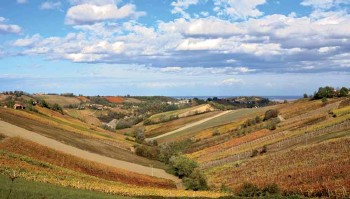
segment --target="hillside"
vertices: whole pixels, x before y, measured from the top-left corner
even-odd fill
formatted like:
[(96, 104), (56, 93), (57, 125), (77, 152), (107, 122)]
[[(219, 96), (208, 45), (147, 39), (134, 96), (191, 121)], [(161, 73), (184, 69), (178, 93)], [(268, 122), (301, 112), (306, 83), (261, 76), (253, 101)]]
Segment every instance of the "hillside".
[[(52, 184), (61, 187), (71, 187), (83, 190), (93, 190), (82, 194), (111, 193), (124, 196), (199, 197), (218, 197), (227, 195), (250, 196), (277, 194), (287, 197), (293, 195), (312, 197), (348, 197), (350, 161), (350, 99), (342, 97), (325, 100), (317, 99), (304, 99), (262, 107), (246, 108), (226, 111), (218, 110), (212, 102), (174, 107), (175, 101), (160, 97), (137, 97), (133, 98), (119, 97), (74, 97), (50, 95), (46, 100), (67, 107), (62, 109), (53, 109), (50, 103), (47, 107), (39, 104), (30, 109), (20, 110), (0, 107), (0, 151), (2, 163), (0, 167), (0, 175), (10, 176), (14, 173), (26, 187), (27, 181)], [(127, 128), (116, 130), (103, 128), (103, 122), (113, 118), (118, 118), (116, 123), (127, 122), (142, 115), (142, 119)], [(104, 104), (101, 110), (97, 106), (92, 108), (69, 108), (71, 102), (67, 98), (75, 99), (85, 106), (93, 101)], [(30, 96), (11, 98), (23, 102), (35, 99)], [(175, 189), (184, 188), (198, 190), (195, 192)], [(8, 103), (9, 97), (1, 96), (2, 100)], [(156, 100), (164, 100), (163, 104)], [(137, 116), (127, 116), (132, 113)], [(61, 175), (68, 176), (61, 179)]]

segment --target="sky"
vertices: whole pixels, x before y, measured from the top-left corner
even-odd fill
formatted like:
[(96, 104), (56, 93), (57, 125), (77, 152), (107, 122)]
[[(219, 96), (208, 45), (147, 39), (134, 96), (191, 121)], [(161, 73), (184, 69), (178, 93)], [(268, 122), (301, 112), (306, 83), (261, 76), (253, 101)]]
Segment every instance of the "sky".
[(61, 93), (70, 92), (87, 95), (156, 95), (179, 96), (229, 96), (250, 95), (269, 96), (273, 95), (286, 96), (311, 94), (321, 86), (350, 87), (350, 0), (48, 0), (0, 0), (0, 91), (21, 90), (32, 93)]

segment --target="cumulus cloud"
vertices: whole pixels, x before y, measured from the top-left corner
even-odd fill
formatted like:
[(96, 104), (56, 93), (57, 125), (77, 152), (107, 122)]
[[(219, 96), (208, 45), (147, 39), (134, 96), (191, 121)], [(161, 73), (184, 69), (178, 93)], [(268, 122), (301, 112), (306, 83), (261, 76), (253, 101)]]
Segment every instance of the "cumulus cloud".
[(47, 2), (43, 2), (40, 6), (40, 9), (45, 10), (62, 10), (61, 7), (62, 6), (61, 2), (57, 1), (58, 2), (49, 1), (45, 1)]
[(247, 1), (235, 0), (218, 0), (213, 2), (216, 7), (213, 9), (220, 15), (225, 15), (241, 19), (245, 19), (251, 17), (258, 17), (264, 14), (257, 8), (257, 7), (266, 3), (266, 0), (251, 0)]
[[(190, 75), (199, 75), (201, 70), (208, 74), (237, 74), (261, 72), (284, 72), (323, 71), (327, 70), (334, 71), (344, 70), (348, 63), (346, 54), (350, 48), (350, 17), (346, 11), (317, 11), (305, 16), (274, 14), (235, 22), (212, 16), (198, 19), (176, 19), (168, 22), (158, 21), (154, 26), (148, 26), (135, 21), (122, 22), (118, 21), (106, 21), (98, 22), (94, 20), (102, 20), (114, 17), (114, 15), (99, 15), (97, 19), (89, 19), (90, 24), (78, 20), (74, 20), (76, 33), (61, 37), (38, 38), (38, 36), (26, 37), (16, 41), (14, 45), (24, 48), (21, 54), (38, 55), (43, 55), (51, 59), (64, 59), (76, 62), (132, 64), (139, 64), (157, 68), (164, 73), (179, 73)], [(87, 5), (85, 1), (75, 6)], [(110, 4), (98, 6), (103, 7)]]
[(36, 34), (30, 37), (28, 36), (24, 37), (26, 38), (16, 40), (13, 44), (14, 46), (19, 47), (29, 47), (33, 46), (36, 42), (40, 41), (43, 38), (38, 34)]
[(146, 14), (145, 12), (140, 12), (136, 11), (136, 6), (132, 4), (128, 4), (118, 8), (116, 4), (111, 4), (99, 5), (84, 3), (86, 4), (82, 4), (76, 5), (70, 8), (67, 12), (65, 22), (67, 24), (73, 25), (86, 24), (94, 24), (92, 23), (108, 20), (114, 20), (126, 18), (130, 17), (133, 18), (137, 18)]
[(0, 34), (11, 34), (9, 33), (19, 34), (21, 31), (21, 27), (17, 25), (12, 24), (8, 24), (6, 19), (2, 17), (0, 17)]
[(190, 17), (190, 15), (184, 10), (186, 10), (190, 7), (189, 6), (198, 4), (199, 2), (199, 0), (178, 0), (173, 2), (170, 4), (174, 7), (171, 12), (174, 14), (180, 14), (185, 18), (189, 19)]

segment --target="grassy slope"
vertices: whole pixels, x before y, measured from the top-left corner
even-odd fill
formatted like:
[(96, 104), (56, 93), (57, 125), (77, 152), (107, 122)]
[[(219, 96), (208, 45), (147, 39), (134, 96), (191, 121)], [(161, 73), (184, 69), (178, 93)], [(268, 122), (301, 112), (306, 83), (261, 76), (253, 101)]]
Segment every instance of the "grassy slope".
[(216, 128), (220, 126), (234, 122), (256, 114), (261, 114), (265, 111), (272, 107), (264, 107), (266, 108), (250, 109), (240, 109), (213, 119), (206, 122), (202, 124), (198, 125), (195, 126), (171, 135), (159, 139), (160, 142), (165, 141), (170, 141), (189, 138), (198, 134), (199, 134), (208, 129), (211, 129), (211, 131), (215, 128)]
[(62, 153), (40, 145), (33, 142), (29, 141), (19, 138), (10, 138), (0, 143), (0, 149), (8, 151), (14, 153), (19, 154), (41, 161), (46, 162), (51, 164), (69, 169), (74, 171), (97, 177), (102, 179), (120, 182), (125, 184), (129, 184), (138, 186), (143, 187), (153, 187), (173, 189), (177, 187), (169, 180), (155, 178), (150, 176), (143, 175), (108, 166), (103, 165), (98, 163), (86, 160), (70, 155)]
[(123, 135), (114, 134), (94, 126), (89, 125), (66, 115), (62, 116), (59, 113), (37, 107), (41, 112), (41, 114), (10, 109), (6, 109), (0, 108), (0, 118), (5, 121), (15, 125), (57, 140), (81, 149), (114, 158), (147, 166), (151, 165), (151, 164), (158, 168), (165, 168), (162, 164), (158, 162), (149, 160), (145, 158), (137, 156), (128, 150), (132, 144), (132, 143), (126, 141)]
[(202, 114), (186, 117), (171, 121), (163, 123), (152, 125), (145, 126), (145, 135), (148, 137), (154, 137), (180, 128), (186, 125), (187, 124), (194, 122), (199, 121), (208, 117), (211, 117), (219, 113), (220, 112), (214, 111), (216, 112), (210, 112)]
[[(22, 199), (24, 198), (29, 199), (33, 199), (44, 198), (49, 199), (53, 198), (58, 199), (64, 198), (77, 199), (85, 198), (83, 199), (94, 199), (98, 198), (103, 199), (133, 199), (130, 197), (126, 197), (108, 194), (92, 191), (82, 190), (52, 185), (46, 183), (34, 182), (23, 179), (16, 179), (11, 186), (11, 181), (8, 176), (0, 175), (0, 198), (6, 198), (10, 196), (9, 198), (14, 199)], [(12, 190), (10, 195), (9, 196), (10, 190)]]
[(210, 105), (204, 104), (205, 105), (200, 105), (193, 107), (171, 111), (166, 112), (153, 115), (148, 119), (154, 122), (159, 122), (161, 119), (162, 118), (166, 117), (167, 118), (171, 116), (185, 117), (187, 116), (194, 115), (197, 113), (195, 112), (201, 113), (209, 111), (213, 109)]
[(56, 103), (60, 105), (61, 106), (67, 106), (71, 104), (80, 104), (81, 102), (81, 100), (75, 97), (68, 97), (56, 95), (35, 95), (33, 96), (39, 99), (42, 99), (49, 103), (50, 104), (56, 104)]

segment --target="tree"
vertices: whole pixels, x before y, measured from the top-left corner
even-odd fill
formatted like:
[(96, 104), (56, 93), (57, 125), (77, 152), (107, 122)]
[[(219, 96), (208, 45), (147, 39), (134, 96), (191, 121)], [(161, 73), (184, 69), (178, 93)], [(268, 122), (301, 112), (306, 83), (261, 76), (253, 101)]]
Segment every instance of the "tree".
[(140, 143), (140, 144), (143, 143), (146, 137), (145, 137), (143, 129), (137, 129), (135, 132), (135, 142)]
[(206, 190), (208, 189), (208, 185), (205, 176), (198, 170), (194, 170), (189, 177), (185, 177), (183, 180), (185, 186), (188, 191), (188, 189), (196, 191), (201, 190)]
[(185, 177), (189, 177), (197, 166), (198, 166), (196, 162), (183, 156), (174, 156), (172, 157), (171, 157), (169, 162), (175, 175), (181, 178)]
[(304, 98), (308, 98), (308, 96), (305, 92), (303, 96)]
[(318, 92), (315, 93), (314, 98), (315, 99), (330, 98), (332, 98), (336, 96), (336, 93), (334, 88), (332, 87), (327, 86), (325, 87), (320, 87), (318, 91)]
[(339, 97), (345, 97), (349, 95), (349, 89), (345, 88), (347, 87), (342, 87), (339, 92)]

